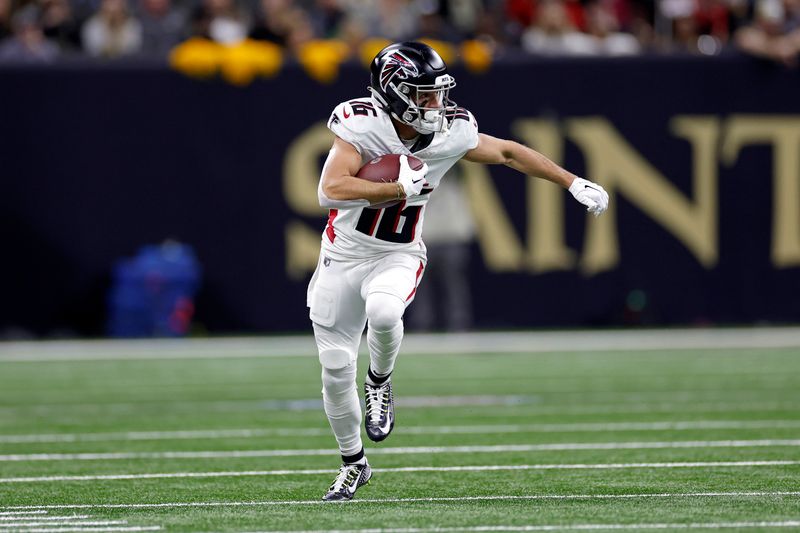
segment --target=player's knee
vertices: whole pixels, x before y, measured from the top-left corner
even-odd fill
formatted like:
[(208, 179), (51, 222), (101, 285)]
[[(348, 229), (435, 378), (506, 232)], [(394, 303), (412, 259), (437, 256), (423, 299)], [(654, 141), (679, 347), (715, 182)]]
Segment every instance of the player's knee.
[(355, 385), (355, 380), (356, 374), (355, 369), (355, 365), (351, 365), (344, 368), (336, 369), (331, 369), (323, 367), (322, 372), (323, 393), (326, 398), (333, 399), (349, 392)]
[(333, 348), (335, 349), (327, 349), (319, 351), (319, 359), (320, 363), (324, 369), (333, 370), (339, 370), (344, 368), (351, 364), (355, 359), (355, 355), (346, 350)]
[(403, 314), (405, 310), (405, 303), (399, 298), (393, 295), (382, 293), (373, 293), (368, 296), (366, 303), (366, 312), (368, 319), (370, 328), (376, 331), (387, 331), (391, 330), (401, 323)]

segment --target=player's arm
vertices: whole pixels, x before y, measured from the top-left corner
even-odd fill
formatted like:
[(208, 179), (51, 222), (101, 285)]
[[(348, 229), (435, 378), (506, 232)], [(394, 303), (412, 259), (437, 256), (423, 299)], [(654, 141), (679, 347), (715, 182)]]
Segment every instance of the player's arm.
[(548, 180), (568, 189), (572, 195), (592, 213), (598, 215), (607, 209), (608, 201), (608, 195), (602, 187), (587, 180), (580, 178), (564, 169), (540, 153), (528, 147), (514, 141), (496, 138), (479, 132), (477, 146), (465, 154), (464, 158), (469, 161), (488, 164), (503, 164), (524, 174)]
[[(424, 175), (427, 171), (427, 165), (419, 171), (414, 171), (405, 163), (405, 170), (402, 165), (406, 158), (401, 158), (401, 166), (400, 177), (397, 182), (377, 183), (355, 177), (361, 165), (361, 156), (354, 146), (338, 137), (336, 137), (322, 170), (321, 185), (321, 204), (326, 199), (335, 202), (358, 200), (366, 200), (372, 204), (401, 199), (413, 194), (418, 194), (424, 181)], [(335, 207), (329, 204), (322, 207)]]

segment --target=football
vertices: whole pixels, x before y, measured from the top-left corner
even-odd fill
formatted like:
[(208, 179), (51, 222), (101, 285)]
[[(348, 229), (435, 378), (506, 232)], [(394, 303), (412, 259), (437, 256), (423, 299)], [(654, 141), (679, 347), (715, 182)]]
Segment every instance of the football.
[[(374, 158), (361, 167), (356, 175), (359, 178), (374, 182), (394, 182), (398, 180), (400, 167), (400, 154), (388, 154)], [(408, 162), (410, 167), (415, 170), (419, 170), (425, 163), (414, 156), (408, 155)], [(370, 205), (369, 208), (374, 209), (380, 209), (390, 207), (399, 203), (402, 200), (393, 200), (376, 204)]]

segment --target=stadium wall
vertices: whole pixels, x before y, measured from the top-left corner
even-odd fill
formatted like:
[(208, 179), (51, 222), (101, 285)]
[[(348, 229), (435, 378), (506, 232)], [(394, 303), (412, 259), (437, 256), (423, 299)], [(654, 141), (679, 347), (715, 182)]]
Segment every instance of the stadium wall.
[[(548, 183), (523, 178), (505, 167), (462, 166), (478, 230), (471, 269), (476, 325), (483, 328), (593, 325), (797, 322), (800, 282), (800, 72), (745, 58), (669, 58), (600, 60), (536, 60), (495, 64), (487, 74), (478, 76), (456, 69), (455, 101), (473, 111), (483, 132), (525, 141), (577, 173), (602, 183), (612, 196), (611, 210), (603, 217), (591, 220), (567, 195)], [(141, 245), (173, 238), (193, 245), (203, 266), (204, 282), (197, 303), (197, 321), (214, 333), (306, 330), (305, 286), (316, 261), (325, 215), (316, 204), (316, 182), (332, 137), (323, 125), (337, 102), (365, 94), (366, 70), (346, 64), (337, 81), (323, 86), (291, 66), (275, 78), (236, 88), (219, 80), (194, 81), (160, 66), (79, 64), (44, 68), (6, 67), (0, 70), (0, 158), (2, 242), (0, 328), (21, 327), (41, 335), (63, 330), (84, 334), (102, 334), (111, 269), (116, 259), (133, 255)]]

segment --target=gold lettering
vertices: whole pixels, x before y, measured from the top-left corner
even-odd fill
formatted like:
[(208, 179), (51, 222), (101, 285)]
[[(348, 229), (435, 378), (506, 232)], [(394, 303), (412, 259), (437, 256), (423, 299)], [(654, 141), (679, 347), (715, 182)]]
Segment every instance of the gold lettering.
[(587, 224), (586, 242), (581, 262), (581, 270), (588, 275), (612, 269), (619, 263), (619, 249), (615, 210), (615, 196), (618, 191), (681, 241), (704, 267), (709, 268), (715, 265), (718, 257), (717, 220), (717, 174), (715, 149), (719, 133), (719, 121), (712, 117), (675, 117), (671, 122), (672, 132), (687, 139), (692, 144), (694, 161), (692, 191), (693, 201), (689, 200), (625, 140), (608, 120), (599, 116), (567, 120), (567, 133), (581, 148), (586, 158), (588, 178), (597, 181), (606, 188), (610, 197), (609, 213), (596, 219), (590, 218)]
[(496, 272), (517, 271), (521, 269), (524, 255), (523, 245), (517, 236), (493, 184), (492, 179), (485, 165), (462, 161), (460, 162), (466, 192), (468, 196), (476, 225), (478, 241), (486, 264), (489, 269)]
[(325, 154), (330, 150), (333, 140), (333, 136), (324, 123), (318, 123), (307, 130), (294, 140), (288, 148), (285, 157), (283, 171), (283, 186), (285, 198), (289, 206), (299, 214), (307, 216), (323, 216), (326, 211), (318, 205), (317, 191), (321, 170), (318, 164), (318, 159), (321, 154)]
[[(527, 176), (527, 222), (528, 250), (526, 261), (531, 272), (540, 273), (557, 270), (568, 270), (574, 268), (576, 253), (566, 245), (563, 190), (558, 186), (545, 180)], [(516, 121), (512, 126), (512, 132), (530, 146), (534, 147), (560, 165), (563, 157), (563, 142), (557, 124), (550, 120), (541, 120), (526, 119)]]
[[(771, 144), (773, 148), (773, 204), (771, 258), (775, 268), (788, 268), (800, 265), (800, 118), (772, 116), (735, 115), (728, 118), (722, 152), (723, 161), (728, 165), (734, 164), (742, 147), (749, 144)], [(767, 176), (753, 176), (752, 187), (767, 187)]]
[[(323, 123), (318, 123), (307, 130), (291, 143), (286, 153), (283, 169), (283, 188), (286, 201), (290, 208), (300, 215), (312, 217), (323, 217), (326, 211), (318, 205), (317, 188), (321, 170), (318, 163), (320, 156), (328, 152), (332, 143), (332, 135)], [(299, 280), (316, 268), (320, 250), (321, 227), (313, 228), (299, 220), (290, 220), (285, 229), (286, 257), (286, 272), (290, 278)]]

